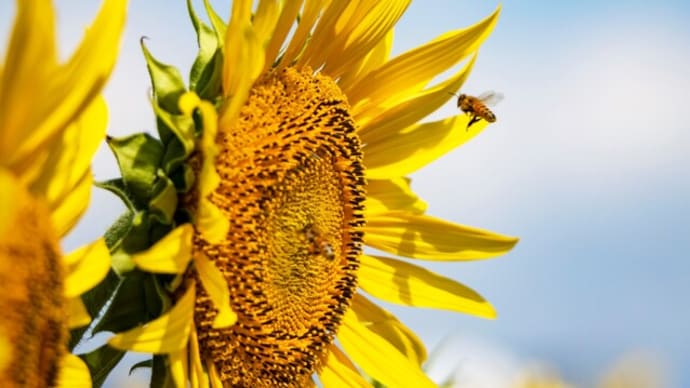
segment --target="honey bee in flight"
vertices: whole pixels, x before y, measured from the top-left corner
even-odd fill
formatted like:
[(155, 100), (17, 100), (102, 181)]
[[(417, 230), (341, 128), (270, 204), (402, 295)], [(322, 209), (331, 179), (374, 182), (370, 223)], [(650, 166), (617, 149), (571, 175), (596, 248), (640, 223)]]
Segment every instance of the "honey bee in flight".
[(496, 104), (503, 99), (503, 95), (492, 91), (488, 91), (476, 97), (465, 94), (456, 95), (452, 93), (451, 94), (457, 97), (457, 107), (459, 108), (471, 118), (466, 129), (467, 130), (475, 123), (482, 119), (486, 120), (487, 122), (492, 123), (496, 121), (496, 116), (488, 107)]

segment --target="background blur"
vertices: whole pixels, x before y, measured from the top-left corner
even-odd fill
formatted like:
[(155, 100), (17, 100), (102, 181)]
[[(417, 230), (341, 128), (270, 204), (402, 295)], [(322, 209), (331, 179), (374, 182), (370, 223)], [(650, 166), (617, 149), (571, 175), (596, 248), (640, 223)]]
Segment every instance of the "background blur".
[[(413, 187), (429, 204), (429, 213), (457, 222), (522, 237), (514, 251), (498, 259), (468, 263), (431, 265), (432, 269), (452, 277), (479, 291), (495, 305), (500, 317), (493, 322), (448, 312), (389, 307), (418, 333), (432, 349), (446, 342), (430, 373), (439, 382), (454, 371), (457, 381), (468, 387), (503, 387), (534, 371), (547, 371), (579, 386), (594, 386), (607, 372), (628, 364), (659, 373), (659, 385), (673, 387), (690, 386), (690, 254), (690, 126), (688, 120), (690, 89), (690, 3), (681, 1), (548, 2), (507, 0), (495, 32), (484, 45), (473, 73), (462, 90), (474, 95), (490, 89), (502, 92), (506, 99), (494, 109), (499, 121), (471, 142), (413, 176)], [(158, 59), (176, 65), (186, 74), (196, 54), (195, 35), (187, 17), (184, 1), (132, 0), (119, 63), (106, 91), (111, 113), (110, 135), (117, 136), (155, 128), (148, 98), (149, 82), (138, 41), (143, 34), (151, 38), (147, 44)], [(394, 55), (434, 38), (442, 32), (472, 24), (492, 12), (495, 2), (437, 0), (414, 2), (396, 28)], [(64, 245), (67, 250), (98, 237), (123, 209), (113, 196), (95, 189), (91, 209)], [(70, 52), (97, 11), (99, 2), (58, 1), (60, 49), (63, 55)], [(110, 153), (103, 146), (94, 165), (97, 180), (113, 177), (118, 173)], [(0, 4), (0, 49), (4, 52), (15, 4), (3, 0)], [(127, 367), (108, 383), (113, 387), (145, 381), (142, 370), (127, 378)], [(443, 117), (458, 113), (451, 100), (434, 116)], [(229, 15), (226, 0), (213, 2), (222, 15)]]

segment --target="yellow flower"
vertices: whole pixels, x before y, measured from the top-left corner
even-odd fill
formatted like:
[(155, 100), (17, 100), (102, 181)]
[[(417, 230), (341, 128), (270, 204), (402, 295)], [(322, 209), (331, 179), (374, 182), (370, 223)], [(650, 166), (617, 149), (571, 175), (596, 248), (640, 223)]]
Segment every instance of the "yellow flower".
[(81, 386), (91, 381), (86, 366), (67, 351), (68, 329), (89, 324), (90, 318), (80, 298), (81, 294), (96, 285), (109, 270), (110, 256), (103, 240), (99, 240), (64, 256), (58, 242), (77, 222), (88, 204), (92, 184), (91, 159), (104, 136), (107, 118), (105, 104), (100, 92), (113, 67), (125, 14), (125, 1), (107, 0), (76, 52), (64, 63), (59, 63), (55, 46), (53, 6), (49, 0), (17, 1), (17, 13), (4, 64), (0, 68), (0, 282), (4, 286), (0, 301), (0, 386)]
[[(442, 121), (419, 122), (444, 104), (468, 77), (479, 47), (495, 25), (499, 11), (469, 28), (445, 33), (427, 44), (389, 59), (394, 27), (410, 1), (260, 1), (253, 12), (251, 0), (234, 1), (228, 25), (206, 4), (213, 29), (200, 22), (190, 5), (190, 14), (199, 39), (200, 51), (191, 73), (190, 91), (185, 91), (177, 71), (157, 61), (144, 49), (154, 85), (154, 105), (162, 142), (158, 145), (142, 136), (110, 141), (123, 169), (124, 181), (140, 182), (127, 155), (142, 155), (131, 148), (156, 150), (158, 167), (142, 169), (174, 186), (182, 195), (168, 203), (191, 214), (192, 223), (179, 222), (180, 211), (161, 212), (162, 191), (145, 206), (136, 198), (129, 201), (136, 210), (154, 211), (161, 223), (175, 228), (147, 249), (137, 252), (119, 251), (141, 271), (178, 275), (165, 285), (172, 290), (174, 303), (161, 317), (113, 337), (108, 344), (119, 349), (168, 355), (167, 365), (175, 384), (198, 386), (309, 386), (316, 373), (325, 387), (369, 386), (362, 373), (388, 386), (434, 386), (420, 368), (427, 351), (413, 332), (363, 294), (406, 306), (445, 309), (493, 319), (495, 311), (480, 295), (463, 285), (407, 261), (362, 253), (364, 245), (395, 255), (422, 260), (457, 261), (489, 258), (509, 251), (518, 239), (475, 228), (454, 224), (425, 214), (426, 204), (413, 193), (407, 176), (476, 135), (488, 124), (482, 120), (468, 128), (469, 117), (461, 113)], [(445, 81), (429, 85), (434, 77), (465, 60), (465, 65)], [(172, 155), (174, 146), (186, 159), (182, 168)], [(132, 269), (122, 264), (122, 274)]]

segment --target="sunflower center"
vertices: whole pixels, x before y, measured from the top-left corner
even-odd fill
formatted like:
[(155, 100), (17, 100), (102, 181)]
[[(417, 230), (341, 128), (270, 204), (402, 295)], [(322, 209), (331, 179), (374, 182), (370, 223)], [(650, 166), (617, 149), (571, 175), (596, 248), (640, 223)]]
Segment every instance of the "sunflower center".
[(19, 186), (9, 189), (13, 198), (8, 202), (5, 197), (0, 205), (1, 222), (0, 229), (0, 283), (4, 289), (0, 296), (0, 336), (12, 353), (0, 372), (0, 386), (55, 386), (60, 358), (66, 351), (67, 334), (66, 303), (63, 293), (63, 281), (64, 273), (57, 239), (50, 225), (50, 216), (46, 208)]
[(364, 185), (360, 146), (345, 98), (331, 78), (315, 74), (309, 69), (301, 71), (289, 68), (283, 71), (268, 74), (255, 85), (235, 124), (229, 128), (220, 128), (217, 141), (222, 149), (215, 163), (222, 180), (211, 198), (231, 223), (226, 242), (212, 245), (197, 238), (197, 243), (224, 273), (231, 295), (231, 305), (239, 317), (236, 325), (218, 331), (210, 327), (216, 311), (203, 291), (198, 299), (195, 317), (202, 351), (214, 364), (224, 382), (234, 386), (304, 386), (322, 363), (356, 287), (356, 273), (362, 240)]

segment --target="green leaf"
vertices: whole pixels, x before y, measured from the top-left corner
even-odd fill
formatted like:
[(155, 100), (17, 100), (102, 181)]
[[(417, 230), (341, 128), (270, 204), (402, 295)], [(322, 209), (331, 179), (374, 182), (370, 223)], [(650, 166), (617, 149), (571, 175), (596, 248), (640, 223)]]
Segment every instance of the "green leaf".
[(136, 270), (130, 272), (124, 277), (102, 317), (94, 327), (92, 332), (97, 333), (102, 331), (119, 332), (125, 331), (150, 321), (158, 316), (162, 310), (163, 304), (155, 275)]
[(150, 76), (153, 87), (153, 91), (155, 99), (162, 108), (169, 112), (176, 114), (180, 113), (178, 106), (178, 99), (186, 90), (183, 80), (179, 71), (174, 67), (160, 62), (154, 58), (144, 44), (144, 37), (140, 42)]
[(153, 366), (153, 359), (148, 359), (137, 363), (133, 365), (132, 366), (129, 371), (129, 375), (130, 375), (136, 370), (142, 368), (152, 368)]
[(174, 214), (178, 205), (177, 191), (173, 182), (167, 177), (163, 171), (159, 169), (158, 174), (159, 179), (154, 187), (153, 193), (154, 191), (153, 197), (149, 203), (150, 216), (166, 226), (172, 224)]
[(85, 363), (89, 369), (92, 379), (92, 383), (94, 387), (98, 387), (102, 386), (105, 380), (113, 369), (125, 355), (125, 351), (118, 350), (105, 345), (104, 345), (89, 353), (85, 354), (79, 356)]
[(121, 138), (117, 138), (107, 137), (107, 142), (116, 157), (125, 186), (125, 190), (129, 193), (128, 198), (133, 199), (138, 209), (147, 203), (154, 183), (157, 177), (156, 172), (163, 155), (163, 147), (160, 141), (145, 133), (139, 133)]

